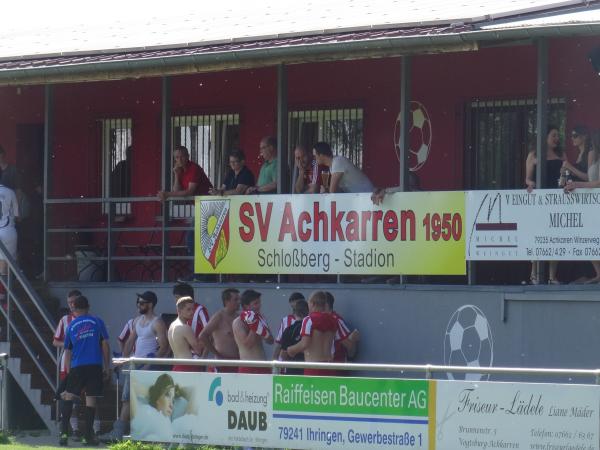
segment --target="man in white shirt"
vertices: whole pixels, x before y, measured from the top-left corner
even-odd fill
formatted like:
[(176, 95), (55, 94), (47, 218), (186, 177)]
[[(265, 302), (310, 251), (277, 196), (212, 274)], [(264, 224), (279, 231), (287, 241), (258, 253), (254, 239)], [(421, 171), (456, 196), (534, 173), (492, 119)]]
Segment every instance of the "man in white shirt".
[[(163, 320), (154, 312), (158, 299), (155, 293), (150, 290), (137, 295), (136, 304), (140, 315), (133, 320), (130, 334), (123, 348), (123, 358), (133, 356), (143, 358), (162, 358), (169, 354), (170, 350), (167, 335), (167, 329)], [(124, 379), (122, 395), (121, 394), (122, 405), (120, 416), (113, 424), (113, 430), (98, 437), (101, 442), (108, 442), (121, 440), (125, 432), (126, 425), (130, 418), (130, 382), (128, 374)], [(153, 370), (153, 366), (145, 365), (136, 369)]]
[[(15, 220), (19, 215), (19, 211), (18, 204), (15, 192), (11, 189), (1, 184), (0, 185), (0, 240), (7, 250), (11, 257), (16, 260), (17, 244), (17, 234), (15, 226)], [(7, 267), (3, 255), (0, 255), (0, 275), (6, 275), (7, 271)]]
[(320, 165), (324, 165), (329, 167), (331, 175), (329, 188), (322, 187), (320, 192), (329, 192), (333, 193), (340, 192), (352, 193), (373, 192), (373, 185), (367, 176), (359, 169), (347, 158), (343, 156), (334, 156), (329, 144), (324, 142), (319, 142), (315, 144), (313, 152), (317, 163)]

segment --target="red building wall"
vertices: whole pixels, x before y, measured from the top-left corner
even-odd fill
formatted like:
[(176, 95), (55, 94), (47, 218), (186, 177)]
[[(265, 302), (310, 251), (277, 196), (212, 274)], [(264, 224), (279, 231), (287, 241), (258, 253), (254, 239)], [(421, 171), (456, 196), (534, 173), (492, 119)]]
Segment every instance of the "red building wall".
[[(62, 85), (55, 87), (55, 128), (51, 197), (100, 196), (100, 145), (96, 120), (109, 117), (133, 117), (133, 196), (154, 195), (160, 187), (160, 129), (161, 79), (132, 80)], [(433, 132), (431, 151), (427, 161), (418, 173), (424, 189), (461, 189), (463, 185), (464, 111), (466, 104), (473, 99), (534, 97), (536, 92), (536, 48), (530, 45), (482, 49), (478, 51), (417, 56), (413, 57), (412, 98), (425, 105), (429, 113)], [(364, 107), (364, 169), (377, 185), (393, 185), (398, 183), (399, 164), (394, 147), (394, 125), (399, 111), (401, 59), (397, 58), (292, 65), (288, 67), (289, 108), (356, 106)], [(277, 72), (274, 66), (259, 69), (172, 77), (172, 113), (240, 112), (241, 146), (253, 171), (259, 172), (258, 143), (261, 137), (276, 132), (276, 99)], [(598, 128), (600, 77), (594, 73), (586, 57), (589, 50), (600, 43), (600, 38), (571, 38), (550, 41), (550, 95), (567, 97), (568, 124), (583, 123)], [(16, 141), (15, 128), (18, 123), (43, 123), (43, 87), (8, 88), (0, 88), (0, 142), (13, 158)]]

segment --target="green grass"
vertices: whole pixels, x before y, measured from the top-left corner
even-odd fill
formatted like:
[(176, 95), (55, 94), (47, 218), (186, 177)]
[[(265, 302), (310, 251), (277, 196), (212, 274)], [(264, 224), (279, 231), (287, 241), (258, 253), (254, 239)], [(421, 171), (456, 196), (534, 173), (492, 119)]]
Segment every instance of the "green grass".
[[(0, 442), (0, 449), (3, 450), (60, 450), (66, 449), (71, 450), (88, 450), (96, 447), (77, 447), (73, 445), (74, 443), (70, 442), (68, 447), (40, 445), (28, 445), (16, 442), (11, 438), (9, 442), (4, 444)], [(110, 445), (108, 448), (111, 450), (162, 450), (166, 448), (166, 446), (155, 444), (141, 442), (125, 441), (119, 443)], [(195, 446), (191, 445), (187, 446), (182, 445), (178, 448), (188, 450), (223, 450), (225, 447), (201, 446)], [(107, 448), (101, 445), (98, 449)]]
[[(89, 450), (91, 447), (78, 447), (78, 442), (70, 440), (68, 447), (61, 447), (57, 445), (47, 445), (57, 443), (58, 438), (45, 432), (33, 432), (19, 432), (15, 435), (0, 432), (0, 450), (29, 450), (33, 449), (38, 450)], [(169, 445), (156, 444), (129, 440), (106, 446), (102, 443), (97, 449), (122, 450), (161, 450), (166, 449)], [(228, 447), (180, 445), (178, 449), (187, 450), (221, 450), (230, 449)], [(23, 442), (32, 437), (35, 438), (35, 443)]]

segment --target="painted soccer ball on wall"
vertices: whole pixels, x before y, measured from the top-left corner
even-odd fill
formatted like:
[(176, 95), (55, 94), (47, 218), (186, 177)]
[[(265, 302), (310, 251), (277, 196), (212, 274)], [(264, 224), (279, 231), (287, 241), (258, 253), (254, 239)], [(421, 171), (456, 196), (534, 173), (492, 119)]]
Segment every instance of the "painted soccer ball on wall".
[[(444, 363), (447, 365), (477, 367), (491, 367), (493, 363), (493, 337), (489, 323), (485, 315), (476, 305), (464, 305), (455, 311), (451, 316), (446, 329), (444, 341)], [(470, 373), (447, 373), (448, 379), (473, 381), (488, 380), (490, 374)]]
[[(431, 151), (432, 135), (432, 129), (430, 117), (425, 107), (422, 103), (415, 101), (410, 101), (410, 107), (411, 113), (409, 119), (410, 123), (409, 134), (409, 169), (414, 172), (418, 171), (426, 162)], [(394, 143), (397, 156), (399, 155), (399, 148), (401, 128), (400, 115), (398, 113), (394, 128)]]

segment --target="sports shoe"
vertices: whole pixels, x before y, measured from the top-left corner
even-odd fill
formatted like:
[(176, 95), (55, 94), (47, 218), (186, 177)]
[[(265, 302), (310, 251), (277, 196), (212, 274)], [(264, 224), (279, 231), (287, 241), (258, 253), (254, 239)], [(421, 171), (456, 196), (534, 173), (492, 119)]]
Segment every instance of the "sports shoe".
[(68, 434), (64, 433), (61, 433), (59, 436), (59, 446), (68, 446)]
[(82, 445), (87, 447), (90, 446), (98, 446), (100, 442), (99, 442), (98, 438), (94, 435), (89, 435), (91, 436), (84, 436), (81, 441)]
[(83, 434), (78, 430), (74, 430), (72, 433), (71, 437), (73, 440), (78, 442), (82, 440)]
[(98, 438), (101, 442), (115, 442), (123, 440), (123, 436), (125, 432), (125, 422), (120, 420), (116, 420), (113, 424), (113, 429), (106, 433), (99, 435)]

